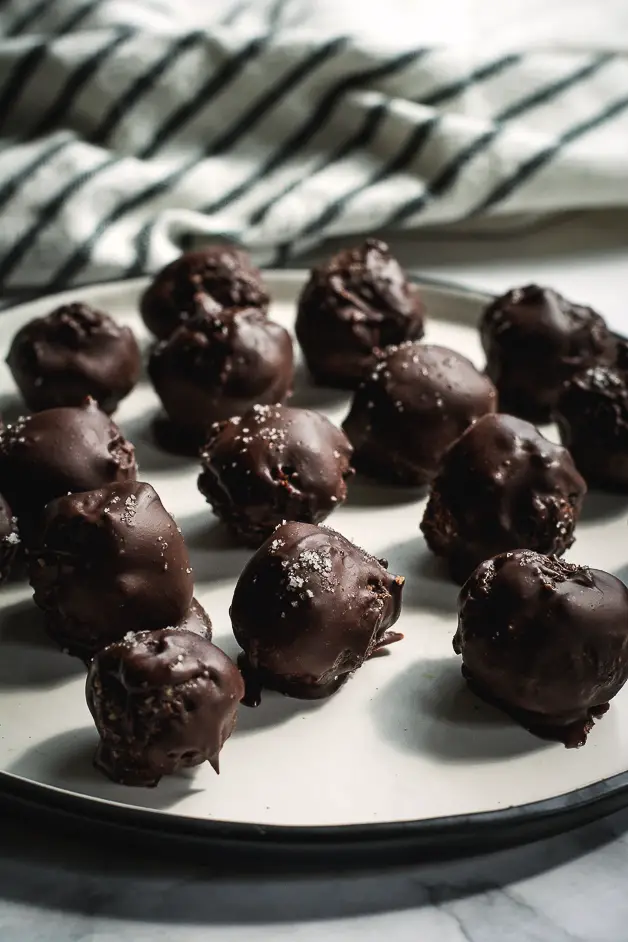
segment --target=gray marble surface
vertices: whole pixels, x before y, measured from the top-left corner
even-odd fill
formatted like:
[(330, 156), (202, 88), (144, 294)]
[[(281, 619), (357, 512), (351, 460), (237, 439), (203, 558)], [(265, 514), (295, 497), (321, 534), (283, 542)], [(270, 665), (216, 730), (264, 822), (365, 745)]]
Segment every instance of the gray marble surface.
[[(38, 825), (17, 822), (0, 808), (0, 942), (258, 942), (378, 942), (383, 937), (398, 942), (628, 942), (628, 810), (574, 832), (520, 848), (458, 862), (365, 873), (278, 878), (262, 873), (242, 877), (177, 859), (140, 856), (130, 848), (123, 853), (102, 852), (86, 825), (81, 837), (61, 839)], [(628, 227), (626, 217), (598, 214), (585, 217), (568, 217), (555, 224), (497, 237), (424, 235), (396, 245), (405, 263), (431, 276), (447, 278), (497, 291), (532, 280), (544, 282), (602, 310), (617, 329), (628, 330)]]

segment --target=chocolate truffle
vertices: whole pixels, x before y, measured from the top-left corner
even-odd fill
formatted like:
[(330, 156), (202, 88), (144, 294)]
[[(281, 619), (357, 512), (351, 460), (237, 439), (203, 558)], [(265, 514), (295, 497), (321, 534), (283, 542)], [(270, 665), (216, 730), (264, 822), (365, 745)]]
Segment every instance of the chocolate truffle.
[(183, 536), (152, 487), (148, 483), (126, 482), (88, 492), (60, 497), (46, 507), (41, 545), (30, 561), (30, 577), (36, 603), (45, 613), (48, 632), (59, 645), (71, 654), (88, 660), (99, 650), (130, 632), (176, 626), (188, 615), (193, 595), (193, 575)]
[(139, 380), (141, 365), (139, 348), (130, 328), (120, 326), (106, 314), (79, 302), (60, 307), (47, 316), (29, 321), (14, 337), (6, 361), (17, 385), (29, 409), (36, 411), (63, 406), (80, 406), (88, 395), (93, 397), (105, 413), (112, 413)]
[(17, 520), (13, 515), (10, 507), (2, 495), (0, 495), (0, 584), (4, 583), (10, 576), (17, 551), (20, 544), (20, 539), (18, 531)]
[(556, 410), (556, 417), (563, 444), (570, 450), (577, 467), (589, 485), (611, 490), (628, 492), (628, 370), (618, 367), (597, 366), (579, 373), (568, 382), (561, 393)]
[(405, 273), (384, 242), (369, 238), (359, 247), (341, 251), (321, 266), (314, 268), (300, 296), (296, 324), (296, 333), (311, 375), (316, 383), (342, 388), (354, 388), (373, 371), (377, 349), (409, 340), (419, 339), (423, 336), (424, 306), (417, 288), (409, 282)]
[(365, 660), (402, 636), (388, 630), (396, 623), (400, 614), (403, 577), (388, 574), (386, 560), (377, 560), (336, 532), (303, 522), (289, 522), (277, 528), (274, 533), (258, 550), (244, 569), (237, 583), (230, 612), (235, 636), (244, 652), (243, 669), (247, 678), (247, 700), (251, 706), (259, 701), (259, 689), (264, 686), (297, 698), (310, 699), (326, 697), (336, 691)]
[(595, 364), (614, 362), (617, 341), (609, 331), (603, 318), (589, 307), (573, 304), (554, 291), (534, 285), (513, 289), (487, 306), (480, 325), (481, 340), (487, 356), (486, 372), (498, 389), (500, 410), (537, 422), (550, 421), (563, 384), (577, 372)]
[(574, 543), (574, 530), (587, 487), (566, 449), (549, 441), (531, 424), (515, 417), (499, 414), (484, 416), (466, 431), (445, 453), (439, 474), (434, 481), (421, 527), (431, 551), (447, 560), (454, 580), (463, 582), (480, 562), (498, 553), (521, 548), (560, 555)]
[(65, 407), (43, 411), (17, 420), (0, 431), (0, 490), (18, 519), (20, 534), (28, 548), (36, 541), (38, 524), (45, 505), (57, 496), (94, 489), (115, 482), (135, 480), (137, 469), (133, 445), (124, 438), (119, 427), (89, 398), (81, 407)]
[(352, 473), (350, 462), (352, 449), (344, 433), (320, 413), (278, 405), (257, 405), (241, 417), (237, 416), (214, 426), (202, 456), (203, 469), (198, 481), (199, 489), (211, 505), (216, 515), (228, 525), (240, 540), (251, 546), (258, 546), (285, 520), (298, 520), (310, 523), (321, 523), (347, 496), (346, 480)]
[(149, 359), (148, 372), (170, 421), (166, 427), (169, 437), (164, 436), (163, 424), (160, 439), (167, 448), (198, 454), (213, 423), (247, 411), (254, 403), (271, 404), (281, 401), (291, 393), (294, 371), (292, 342), (288, 332), (254, 308), (226, 310), (218, 316), (204, 314), (191, 319), (167, 340), (156, 345)]
[(497, 395), (492, 383), (475, 369), (468, 359), (446, 348), (409, 341), (401, 345), (388, 347), (378, 355), (373, 374), (358, 388), (343, 428), (354, 447), (354, 466), (360, 471), (384, 483), (414, 486), (426, 485), (435, 477), (443, 454), (448, 446), (471, 424), (484, 414), (495, 411)]
[(219, 753), (234, 729), (239, 703), (245, 691), (240, 672), (224, 653), (209, 641), (191, 632), (166, 628), (154, 631), (144, 631), (110, 645), (97, 654), (90, 667), (86, 687), (86, 698), (101, 740), (95, 756), (95, 766), (117, 783), (132, 786), (155, 786), (163, 776), (207, 762), (219, 772)]
[(463, 587), (459, 600), (459, 626), (453, 642), (455, 651), (463, 656), (463, 672), (474, 692), (505, 711), (527, 729), (545, 738), (556, 739), (568, 746), (583, 746), (596, 718), (603, 715), (628, 678), (628, 590), (619, 579), (605, 572), (563, 562), (554, 556), (546, 556), (527, 550), (516, 550), (483, 562)]
[(237, 307), (255, 307), (265, 312), (269, 302), (269, 295), (258, 269), (254, 267), (246, 253), (229, 245), (211, 245), (199, 251), (187, 252), (172, 262), (158, 273), (141, 298), (140, 309), (143, 320), (151, 332), (160, 339), (165, 339), (197, 313), (199, 303), (205, 306), (208, 312), (218, 312), (226, 308)]
[(196, 634), (200, 635), (208, 640), (212, 640), (213, 630), (212, 623), (208, 614), (200, 603), (193, 597), (190, 607), (181, 620), (172, 626), (166, 626), (190, 631)]

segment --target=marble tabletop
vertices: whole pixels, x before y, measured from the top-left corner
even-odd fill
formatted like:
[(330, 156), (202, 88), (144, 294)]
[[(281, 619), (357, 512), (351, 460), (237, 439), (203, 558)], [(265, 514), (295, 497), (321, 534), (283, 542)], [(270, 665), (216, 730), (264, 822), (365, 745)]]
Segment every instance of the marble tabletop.
[[(265, 873), (243, 876), (183, 860), (101, 849), (86, 826), (81, 836), (63, 837), (35, 822), (16, 821), (0, 804), (0, 942), (207, 942), (314, 942), (370, 942), (384, 937), (399, 942), (628, 942), (628, 810), (564, 835), (522, 847), (460, 861), (398, 869), (310, 876), (273, 877)], [(429, 276), (445, 278), (496, 291), (534, 280), (552, 285), (575, 299), (596, 305), (616, 328), (628, 331), (628, 218), (609, 214), (569, 216), (556, 222), (488, 236), (428, 234), (407, 239), (395, 246), (404, 262)]]

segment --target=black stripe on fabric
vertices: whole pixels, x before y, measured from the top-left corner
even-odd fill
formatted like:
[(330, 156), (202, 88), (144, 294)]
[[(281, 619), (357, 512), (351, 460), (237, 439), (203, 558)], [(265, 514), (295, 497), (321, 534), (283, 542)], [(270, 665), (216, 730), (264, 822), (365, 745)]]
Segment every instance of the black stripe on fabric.
[(235, 21), (249, 6), (248, 0), (244, 0), (244, 2), (236, 3), (232, 10), (226, 13), (224, 17), (220, 19), (218, 26), (219, 25), (223, 27), (232, 25)]
[(0, 259), (0, 286), (4, 285), (11, 272), (21, 261), (30, 248), (34, 245), (41, 234), (51, 223), (70, 197), (86, 183), (119, 161), (115, 158), (106, 158), (103, 162), (74, 178), (67, 184), (51, 199), (41, 207), (36, 220), (13, 246), (9, 253)]
[(507, 69), (520, 63), (524, 57), (519, 54), (512, 54), (477, 68), (458, 81), (445, 85), (426, 96), (413, 99), (426, 107), (434, 107), (463, 93), (475, 84), (500, 74)]
[[(231, 80), (236, 78), (249, 63), (252, 58), (260, 54), (267, 45), (269, 37), (254, 39), (236, 54), (225, 61), (220, 69), (209, 78), (200, 89), (196, 92), (191, 100), (187, 101), (171, 114), (154, 135), (152, 140), (138, 153), (138, 158), (145, 159), (153, 157), (157, 150), (161, 148), (167, 139), (175, 133), (200, 110), (205, 108), (211, 100), (225, 88)], [(192, 162), (198, 161), (198, 156)]]
[(150, 220), (141, 227), (134, 240), (134, 263), (125, 273), (125, 277), (129, 278), (141, 274), (146, 270), (154, 221)]
[[(331, 165), (344, 159), (353, 151), (367, 147), (379, 128), (388, 111), (387, 103), (382, 102), (368, 110), (362, 123), (355, 134), (315, 165), (308, 173), (308, 178), (319, 173)], [(272, 208), (302, 184), (303, 180), (302, 176), (285, 187), (280, 193), (273, 196), (264, 204), (256, 209), (249, 218), (249, 225), (259, 225)]]
[(68, 145), (69, 141), (69, 136), (65, 134), (63, 140), (57, 140), (40, 151), (33, 160), (24, 165), (21, 165), (19, 171), (11, 178), (5, 181), (0, 189), (0, 209), (4, 206), (28, 179), (42, 166), (54, 158), (56, 154)]
[(274, 0), (269, 9), (267, 22), (269, 27), (273, 30), (276, 30), (279, 26), (283, 17), (284, 12), (289, 0)]
[(427, 187), (422, 194), (400, 208), (392, 214), (381, 224), (383, 228), (397, 225), (422, 210), (433, 197), (440, 196), (453, 185), (467, 164), (490, 145), (502, 131), (505, 123), (540, 105), (545, 104), (595, 74), (617, 56), (610, 54), (604, 54), (565, 77), (541, 88), (501, 111), (494, 118), (495, 126), (470, 143), (450, 161)]
[(55, 0), (40, 0), (40, 2), (34, 4), (27, 10), (23, 16), (15, 21), (4, 33), (4, 39), (13, 38), (27, 31), (32, 23), (43, 13), (54, 4)]
[[(257, 171), (233, 190), (216, 201), (216, 205), (225, 205), (252, 186), (267, 173), (309, 140), (341, 99), (344, 93), (354, 87), (358, 87), (365, 81), (385, 77), (401, 70), (426, 51), (422, 49), (405, 53), (388, 62), (345, 78), (325, 94), (317, 109), (295, 134)], [(127, 213), (165, 192), (177, 184), (186, 173), (200, 161), (195, 156), (158, 182), (131, 197), (100, 222), (92, 234), (72, 255), (58, 272), (52, 284), (53, 288), (59, 287), (75, 277), (78, 271), (88, 263), (91, 252), (96, 242), (109, 226)], [(200, 210), (210, 213), (212, 208)]]
[(608, 106), (594, 117), (576, 125), (560, 136), (554, 144), (547, 147), (520, 165), (516, 173), (507, 180), (503, 181), (468, 214), (468, 218), (481, 214), (492, 206), (508, 197), (520, 186), (528, 181), (530, 177), (547, 164), (567, 146), (573, 143), (579, 138), (613, 119), (628, 108), (628, 96), (624, 96)]
[(58, 35), (71, 32), (100, 5), (101, 0), (88, 0), (88, 2), (81, 8), (73, 12), (67, 20), (59, 27), (52, 29), (52, 35)]
[(42, 115), (40, 120), (28, 135), (31, 139), (48, 133), (61, 125), (79, 94), (107, 59), (111, 57), (123, 43), (132, 37), (136, 31), (130, 28), (123, 28), (111, 41), (82, 63), (68, 78), (55, 103)]
[(251, 107), (220, 137), (215, 141), (206, 152), (206, 156), (212, 156), (222, 153), (237, 143), (238, 139), (249, 132), (272, 108), (293, 91), (295, 86), (342, 49), (346, 47), (347, 41), (346, 37), (331, 41), (321, 46), (307, 58), (297, 64), (259, 99), (252, 103)]
[(389, 61), (373, 68), (358, 72), (346, 77), (326, 93), (315, 110), (301, 127), (254, 173), (228, 193), (202, 208), (201, 212), (208, 214), (219, 211), (253, 187), (267, 175), (299, 151), (329, 119), (331, 115), (345, 94), (365, 83), (390, 76), (403, 69), (424, 55), (428, 50), (421, 48), (400, 55)]
[(26, 84), (35, 73), (47, 52), (47, 45), (41, 40), (27, 52), (23, 57), (16, 61), (8, 76), (0, 94), (0, 132), (12, 113), (12, 107)]
[(100, 123), (89, 135), (89, 140), (94, 143), (103, 143), (111, 136), (117, 125), (144, 94), (149, 92), (166, 70), (170, 67), (189, 49), (199, 42), (203, 42), (206, 38), (205, 34), (199, 31), (187, 33), (175, 40), (169, 47), (166, 53), (135, 81), (120, 98), (116, 101)]

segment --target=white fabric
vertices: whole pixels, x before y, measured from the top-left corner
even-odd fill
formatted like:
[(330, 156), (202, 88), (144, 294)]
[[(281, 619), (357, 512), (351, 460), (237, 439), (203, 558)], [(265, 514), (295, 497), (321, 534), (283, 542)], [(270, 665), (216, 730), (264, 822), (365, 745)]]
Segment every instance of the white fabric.
[(165, 264), (193, 240), (223, 237), (243, 242), (263, 261), (277, 264), (329, 237), (474, 221), (481, 226), (510, 225), (523, 214), (628, 205), (628, 4), (623, 0), (501, 0), (440, 0), (436, 5), (400, 0), (8, 0), (0, 10), (0, 289), (47, 287), (139, 274)]

